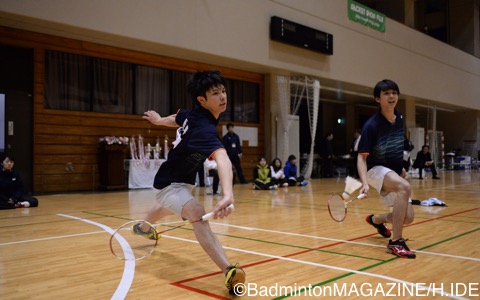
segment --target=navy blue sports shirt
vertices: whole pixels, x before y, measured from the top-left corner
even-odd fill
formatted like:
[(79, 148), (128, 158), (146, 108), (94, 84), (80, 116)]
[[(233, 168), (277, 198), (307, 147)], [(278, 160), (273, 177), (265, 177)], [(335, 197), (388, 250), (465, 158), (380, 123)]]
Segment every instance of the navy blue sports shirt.
[(174, 182), (182, 183), (195, 184), (196, 175), (198, 171), (203, 165), (204, 161), (208, 158), (216, 151), (224, 147), (218, 135), (217, 126), (219, 122), (209, 111), (199, 105), (192, 110), (182, 109), (177, 112), (176, 117), (176, 123), (181, 126), (177, 131), (177, 136), (175, 141), (173, 142), (174, 146), (169, 152), (167, 160), (162, 164), (155, 177), (153, 186), (157, 189), (162, 189)]
[(367, 160), (367, 166), (368, 170), (375, 166), (379, 165), (384, 166), (394, 171), (400, 175), (402, 174), (403, 162), (404, 134), (403, 116), (399, 112), (395, 110), (396, 120), (393, 124), (386, 119), (379, 111), (367, 120), (362, 130), (362, 135), (358, 147), (358, 153), (368, 153)]

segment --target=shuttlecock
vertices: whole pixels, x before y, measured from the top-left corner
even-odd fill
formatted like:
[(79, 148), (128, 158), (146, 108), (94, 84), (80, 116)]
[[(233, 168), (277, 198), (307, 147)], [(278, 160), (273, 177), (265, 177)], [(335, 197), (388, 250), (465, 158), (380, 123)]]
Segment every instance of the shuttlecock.
[(345, 181), (345, 189), (343, 193), (342, 192), (342, 196), (344, 200), (348, 199), (351, 195), (352, 194), (362, 186), (362, 183), (359, 181), (353, 178), (354, 177), (347, 176), (346, 180)]

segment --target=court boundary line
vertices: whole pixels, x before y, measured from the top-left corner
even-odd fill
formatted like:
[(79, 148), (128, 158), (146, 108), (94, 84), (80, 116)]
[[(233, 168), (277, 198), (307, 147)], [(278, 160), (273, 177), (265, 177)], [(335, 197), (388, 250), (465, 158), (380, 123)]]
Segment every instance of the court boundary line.
[[(216, 272), (209, 275), (207, 274), (200, 276), (179, 281), (170, 284), (193, 291), (203, 294), (206, 292), (201, 290), (184, 285), (183, 283), (206, 277), (213, 276), (222, 272)], [(409, 224), (411, 226), (418, 224), (422, 224), (426, 222), (433, 221), (451, 216), (454, 216), (459, 214), (477, 210), (479, 210), (480, 208), (471, 209), (450, 214), (431, 219)], [(426, 249), (432, 246), (437, 245), (444, 242), (464, 235), (470, 233), (480, 230), (479, 228), (466, 232), (458, 236), (452, 237), (446, 240), (439, 241), (431, 245), (428, 245), (420, 249)], [(274, 258), (271, 258), (271, 259), (249, 264), (243, 266), (244, 268), (269, 262), (277, 259)], [(394, 257), (390, 259), (373, 265), (367, 268), (371, 268), (376, 266), (382, 264), (398, 259), (398, 257)], [(293, 256), (301, 254), (312, 251), (314, 251), (314, 249), (310, 250), (306, 250), (286, 255), (285, 257)], [(319, 249), (333, 246), (344, 243), (342, 242), (337, 242), (332, 244), (327, 245), (316, 248)], [(369, 235), (361, 236), (362, 237), (353, 238), (348, 241), (356, 240), (375, 235), (374, 233)], [(431, 254), (428, 252), (423, 252), (426, 254)], [(345, 274), (341, 276), (345, 276), (349, 274)], [(174, 237), (166, 236), (172, 238)]]
[[(124, 260), (124, 270), (120, 281), (111, 299), (123, 299), (127, 296), (133, 281), (135, 273), (135, 260)], [(108, 233), (112, 235), (114, 234), (115, 230), (108, 226), (88, 219), (82, 218), (77, 217), (65, 214), (56, 214), (59, 216), (81, 221), (101, 228)], [(132, 252), (131, 248), (127, 241), (117, 239), (121, 245), (122, 249), (126, 249), (124, 247), (130, 248), (130, 252)]]
[[(64, 217), (82, 221), (102, 228), (104, 231), (91, 232), (71, 235), (61, 236), (31, 240), (20, 241), (1, 244), (2, 245), (24, 243), (34, 241), (49, 240), (67, 237), (81, 236), (83, 235), (96, 234), (106, 232), (111, 234), (115, 231), (108, 226), (83, 218), (81, 218), (64, 214), (56, 214)], [(257, 230), (296, 236), (320, 239), (323, 239), (320, 237), (279, 231), (263, 229), (251, 227), (212, 222), (213, 224), (227, 226), (237, 227), (246, 230)], [(365, 235), (367, 236), (358, 237), (348, 241), (329, 238), (324, 238), (324, 239), (338, 242), (325, 247), (337, 245), (341, 243), (354, 243), (368, 246), (383, 247), (383, 246), (357, 242), (353, 242), (352, 240), (359, 239), (370, 236), (372, 235)], [(213, 274), (208, 274), (194, 278), (176, 282), (170, 284), (185, 288), (189, 288), (181, 283), (194, 280), (199, 278), (213, 276), (211, 275), (222, 273), (218, 272)], [(474, 209), (468, 210), (423, 221), (411, 224), (412, 225), (419, 224), (463, 213), (480, 209), (479, 207)], [(298, 253), (287, 255), (286, 257), (280, 256), (273, 256), (269, 254), (265, 254), (264, 256), (271, 257), (270, 261), (278, 259), (278, 257), (288, 258), (288, 256), (291, 256), (315, 250), (315, 249), (307, 250)], [(248, 253), (249, 250), (237, 249), (239, 248), (223, 247), (226, 249)], [(164, 235), (165, 237), (180, 240), (189, 241), (195, 243), (199, 243), (196, 241), (190, 240)], [(327, 265), (319, 264), (319, 266), (331, 267), (332, 269), (338, 268), (343, 269), (340, 267), (331, 266)], [(378, 263), (381, 264), (391, 261), (392, 259)], [(426, 254), (432, 254), (432, 252), (421, 251)], [(355, 274), (361, 274), (360, 271), (352, 272)], [(432, 244), (434, 245), (444, 242), (442, 241)], [(210, 297), (216, 295), (208, 293)], [(456, 238), (455, 236), (447, 240), (450, 240)], [(289, 259), (285, 260), (297, 261), (294, 259)], [(427, 246), (420, 249), (424, 249), (431, 246)], [(468, 232), (463, 234), (463, 235), (468, 234)], [(305, 261), (298, 260), (301, 262), (305, 262)], [(346, 270), (351, 270), (349, 269), (343, 268)], [(377, 263), (372, 266), (378, 265)], [(471, 231), (477, 231), (479, 229)], [(252, 252), (254, 255), (256, 252)], [(261, 253), (257, 254), (261, 256)], [(392, 258), (396, 260), (396, 257)], [(112, 299), (116, 299), (114, 296)], [(308, 264), (311, 262), (306, 262)], [(132, 279), (133, 281), (133, 274)]]
[[(260, 256), (272, 259), (266, 261), (280, 260), (303, 264), (317, 267), (321, 267), (340, 271), (348, 273), (341, 276), (344, 276), (350, 274), (364, 275), (366, 276), (383, 279), (391, 282), (395, 282), (405, 284), (416, 284), (414, 283), (388, 276), (340, 267), (319, 263), (302, 260), (294, 259), (287, 256), (281, 256), (265, 253), (225, 246), (223, 248), (228, 250)], [(222, 272), (216, 272), (185, 280), (175, 282), (170, 284), (173, 285), (197, 292), (202, 291), (201, 294), (207, 295), (204, 291), (184, 285), (182, 283), (196, 280), (202, 278), (213, 276), (218, 274), (222, 274)], [(199, 241), (171, 236), (165, 236), (165, 237), (176, 240), (198, 244)], [(372, 268), (399, 258), (395, 257), (393, 258), (367, 267)], [(428, 287), (419, 286), (420, 289), (431, 292), (436, 292), (440, 289), (432, 289)], [(467, 298), (459, 297), (445, 293), (445, 296), (455, 299), (469, 299)], [(320, 285), (318, 284), (312, 285), (312, 287)], [(215, 296), (222, 297), (217, 295)]]
[[(230, 227), (244, 229), (251, 231), (257, 230), (258, 231), (287, 235), (315, 239), (319, 240), (323, 240), (348, 244), (353, 244), (371, 247), (380, 248), (385, 248), (385, 246), (383, 245), (370, 244), (370, 243), (357, 242), (353, 240), (344, 240), (332, 238), (317, 236), (308, 235), (291, 232), (271, 230), (252, 227), (247, 227), (221, 223), (212, 222), (212, 224)], [(421, 248), (417, 250), (412, 249), (414, 252), (419, 253), (441, 256), (459, 259), (469, 260), (476, 261), (480, 262), (480, 258), (476, 258), (470, 257), (453, 255), (441, 253), (432, 252), (428, 252), (420, 250)], [(315, 247), (310, 250), (317, 250)], [(371, 236), (376, 235), (375, 233)], [(368, 237), (367, 235), (363, 237)]]

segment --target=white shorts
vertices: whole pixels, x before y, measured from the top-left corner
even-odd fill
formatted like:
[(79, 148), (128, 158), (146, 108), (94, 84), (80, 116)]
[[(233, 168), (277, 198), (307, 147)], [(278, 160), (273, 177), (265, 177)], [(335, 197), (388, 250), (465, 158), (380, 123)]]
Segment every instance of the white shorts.
[[(367, 171), (367, 180), (370, 186), (376, 189), (382, 198), (385, 205), (388, 207), (392, 207), (397, 195), (396, 192), (388, 192), (382, 191), (383, 182), (385, 177), (387, 173), (394, 171), (384, 166), (376, 166)], [(408, 201), (411, 202), (411, 199)]]
[(170, 185), (164, 188), (157, 193), (156, 198), (157, 203), (163, 207), (171, 211), (177, 215), (181, 217), (183, 208), (189, 201), (193, 199), (192, 190), (196, 187), (190, 184), (184, 183), (171, 183)]

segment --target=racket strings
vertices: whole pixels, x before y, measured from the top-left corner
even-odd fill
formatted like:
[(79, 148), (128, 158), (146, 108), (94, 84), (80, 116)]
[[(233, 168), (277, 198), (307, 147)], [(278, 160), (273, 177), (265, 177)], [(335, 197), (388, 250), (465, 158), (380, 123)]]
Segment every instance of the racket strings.
[[(187, 224), (191, 224), (202, 221), (206, 221), (213, 217), (215, 213), (211, 212), (204, 215), (198, 219), (193, 221), (186, 221), (182, 224), (175, 226), (169, 225), (172, 227), (162, 231), (157, 231), (155, 226), (146, 221), (138, 220), (129, 221), (118, 228), (112, 235), (110, 239), (110, 249), (113, 255), (122, 260), (139, 260), (151, 254), (154, 250), (162, 233), (176, 229), (184, 226)], [(228, 206), (233, 210), (233, 203)], [(170, 226), (165, 224), (160, 224), (163, 226)], [(152, 238), (152, 231), (154, 234), (154, 238)], [(145, 227), (149, 227), (146, 230)]]
[(330, 199), (328, 204), (329, 212), (331, 216), (334, 220), (339, 221), (339, 222), (344, 220), (346, 215), (346, 209), (344, 200), (342, 199), (340, 195), (333, 195)]
[(157, 239), (151, 239), (148, 233), (157, 231), (154, 226), (146, 222), (148, 225), (148, 230), (139, 232), (132, 229), (134, 228), (132, 227), (142, 222), (136, 221), (131, 221), (126, 223), (116, 230), (110, 239), (110, 248), (113, 255), (122, 260), (136, 260), (144, 258), (152, 253), (158, 241)]

